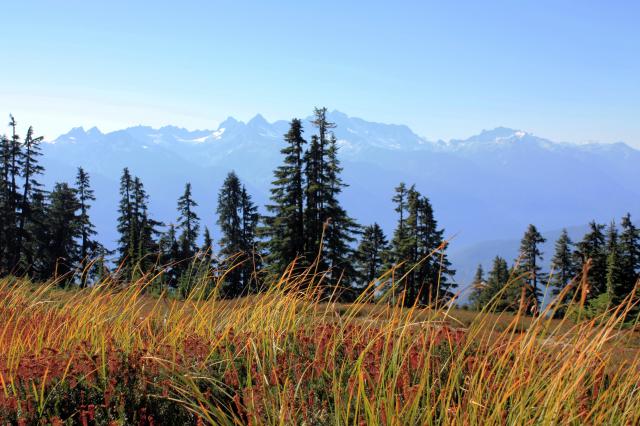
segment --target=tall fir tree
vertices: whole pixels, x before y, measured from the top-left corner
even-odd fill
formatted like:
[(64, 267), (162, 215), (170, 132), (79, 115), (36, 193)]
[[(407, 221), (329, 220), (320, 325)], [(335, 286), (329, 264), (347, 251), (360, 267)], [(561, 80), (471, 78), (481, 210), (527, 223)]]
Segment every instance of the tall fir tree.
[(181, 273), (180, 256), (180, 246), (178, 242), (176, 229), (174, 224), (169, 224), (168, 229), (160, 238), (158, 243), (160, 255), (160, 263), (164, 268), (164, 283), (172, 287), (176, 286)]
[(225, 275), (226, 283), (225, 293), (229, 298), (245, 294), (255, 288), (255, 271), (256, 259), (255, 254), (256, 244), (255, 233), (259, 217), (257, 210), (235, 172), (229, 172), (219, 192), (217, 212), (221, 235), (219, 242), (220, 247), (220, 254), (225, 265), (229, 269)]
[(484, 290), (479, 299), (479, 305), (483, 307), (487, 307), (491, 310), (501, 311), (508, 310), (514, 311), (518, 309), (518, 301), (512, 296), (514, 289), (504, 288), (510, 284), (511, 273), (507, 261), (499, 256), (495, 256), (492, 267), (487, 277), (487, 282)]
[(327, 262), (330, 271), (329, 284), (334, 285), (340, 284), (342, 288), (341, 293), (347, 294), (354, 283), (357, 275), (353, 263), (355, 253), (353, 246), (356, 240), (355, 236), (360, 232), (358, 224), (347, 213), (339, 201), (339, 196), (346, 185), (340, 177), (342, 170), (338, 157), (337, 141), (335, 135), (331, 135), (328, 147), (326, 151), (325, 174), (323, 209), (323, 222), (327, 224), (324, 233), (323, 254)]
[(24, 261), (33, 257), (25, 252), (25, 245), (30, 246), (29, 241), (31, 237), (27, 232), (29, 223), (32, 219), (34, 213), (32, 207), (33, 202), (35, 197), (43, 192), (42, 185), (38, 180), (38, 176), (43, 175), (44, 169), (39, 163), (39, 158), (42, 154), (39, 146), (44, 137), (35, 137), (33, 128), (29, 126), (23, 145), (23, 151), (21, 165), (20, 175), (22, 179), (22, 193), (20, 197), (17, 234), (16, 250), (14, 262), (23, 262), (21, 270), (26, 270), (30, 265)]
[(304, 186), (305, 182), (303, 158), (306, 142), (303, 136), (303, 130), (301, 120), (294, 118), (290, 124), (289, 130), (284, 136), (286, 145), (281, 151), (284, 158), (283, 163), (274, 172), (274, 179), (272, 183), (270, 202), (266, 207), (270, 215), (265, 218), (265, 226), (262, 234), (268, 238), (266, 245), (268, 253), (266, 259), (273, 273), (278, 274), (282, 273), (287, 266), (297, 258), (304, 264), (305, 244), (304, 215), (304, 203), (305, 199)]
[(118, 231), (120, 235), (118, 242), (119, 264), (121, 275), (126, 279), (135, 279), (141, 274), (148, 272), (158, 260), (159, 253), (158, 246), (154, 237), (160, 234), (157, 229), (161, 223), (150, 218), (148, 212), (148, 196), (141, 181), (138, 177), (132, 177), (127, 168), (124, 168), (120, 183), (120, 191), (121, 199), (119, 204)]
[(242, 284), (245, 291), (258, 292), (259, 286), (257, 273), (261, 267), (261, 258), (258, 247), (257, 240), (257, 229), (260, 216), (257, 208), (252, 201), (251, 197), (243, 184), (241, 192), (240, 204), (241, 226), (242, 231), (241, 236), (241, 251), (245, 259), (240, 268)]
[(629, 213), (622, 218), (621, 225), (621, 230), (619, 238), (619, 253), (622, 279), (624, 288), (623, 292), (627, 294), (631, 293), (640, 279), (640, 230), (634, 224)]
[(323, 230), (324, 224), (323, 220), (322, 197), (323, 182), (321, 166), (322, 164), (321, 154), (323, 150), (320, 145), (318, 135), (312, 135), (308, 150), (304, 154), (305, 188), (305, 196), (306, 200), (304, 214), (304, 226), (303, 224), (305, 242), (304, 243), (306, 255), (310, 261), (317, 261), (320, 270), (326, 269), (325, 260), (320, 252), (323, 234)]
[(68, 275), (77, 268), (80, 260), (79, 256), (80, 248), (78, 242), (80, 235), (79, 211), (80, 207), (76, 191), (65, 183), (56, 183), (49, 197), (46, 216), (47, 220), (46, 224), (49, 238), (45, 247), (45, 270), (48, 276), (60, 277)]
[(117, 227), (119, 235), (117, 252), (119, 253), (118, 262), (120, 268), (125, 276), (129, 276), (132, 270), (132, 266), (135, 262), (135, 248), (136, 242), (134, 238), (135, 234), (135, 227), (132, 201), (133, 197), (133, 180), (128, 168), (124, 168), (120, 181), (120, 199), (118, 213), (119, 213)]
[(10, 146), (9, 139), (4, 134), (0, 138), (0, 277), (8, 273), (9, 268), (8, 253), (8, 243), (10, 236), (10, 223), (9, 201), (10, 193), (9, 174)]
[(524, 298), (522, 301), (525, 305), (526, 311), (535, 314), (539, 313), (539, 305), (541, 293), (539, 285), (546, 275), (542, 273), (540, 264), (543, 258), (540, 247), (546, 240), (540, 233), (534, 225), (530, 224), (521, 241), (519, 253), (518, 266), (518, 273), (522, 279)]
[(179, 213), (178, 226), (181, 230), (180, 241), (181, 256), (186, 259), (194, 256), (197, 251), (197, 240), (199, 233), (200, 220), (195, 212), (195, 208), (199, 205), (192, 199), (191, 184), (187, 183), (183, 194), (178, 200), (178, 204), (177, 209)]
[(327, 108), (315, 108), (312, 124), (317, 130), (317, 135), (313, 135), (307, 151), (304, 156), (306, 187), (305, 229), (306, 235), (306, 251), (309, 257), (318, 259), (320, 269), (325, 270), (330, 266), (322, 251), (326, 222), (329, 217), (326, 207), (330, 197), (329, 178), (330, 171), (328, 165), (327, 153), (331, 137), (329, 133), (331, 129), (335, 128), (335, 123), (329, 121), (326, 115)]
[(0, 273), (4, 274), (21, 272), (18, 267), (20, 256), (19, 241), (18, 237), (20, 205), (19, 181), (23, 163), (22, 145), (17, 130), (17, 124), (14, 117), (10, 115), (9, 125), (11, 129), (11, 136), (2, 138), (1, 160), (2, 164), (2, 177), (0, 181), (0, 202), (2, 209), (0, 221), (2, 225), (0, 244)]
[[(574, 264), (573, 243), (568, 234), (567, 230), (563, 229), (561, 235), (555, 243), (555, 252), (551, 262), (553, 273), (551, 277), (551, 283), (554, 287), (553, 294), (557, 296), (562, 293), (563, 289), (573, 280), (575, 279), (578, 272)], [(564, 293), (563, 300), (556, 301), (562, 305), (572, 300), (575, 293), (575, 288), (573, 291), (569, 290)]]
[(363, 228), (361, 240), (356, 252), (356, 268), (361, 280), (361, 286), (365, 287), (380, 277), (383, 271), (385, 265), (389, 247), (387, 239), (381, 227), (376, 223)]
[(587, 300), (595, 298), (606, 291), (606, 272), (607, 266), (606, 241), (604, 231), (605, 226), (592, 221), (589, 225), (590, 229), (581, 241), (576, 244), (576, 249), (574, 253), (576, 264), (580, 271), (584, 272), (585, 266), (588, 262), (589, 265), (586, 277), (582, 277), (588, 283), (587, 294)]
[(133, 181), (133, 211), (136, 235), (131, 238), (135, 241), (135, 252), (134, 256), (136, 268), (141, 275), (152, 270), (153, 266), (158, 263), (160, 255), (156, 238), (161, 235), (158, 228), (164, 224), (151, 218), (149, 214), (148, 204), (149, 198), (142, 182), (137, 176)]
[(93, 239), (97, 233), (89, 215), (91, 204), (96, 199), (93, 190), (90, 185), (90, 178), (87, 172), (81, 166), (77, 172), (75, 185), (80, 209), (78, 218), (80, 238), (80, 268), (82, 272), (80, 280), (81, 286), (86, 286), (88, 277), (88, 267), (94, 256), (100, 252), (102, 248), (101, 244)]
[(607, 229), (606, 236), (606, 274), (605, 278), (606, 282), (606, 291), (610, 304), (616, 305), (620, 304), (627, 295), (625, 292), (625, 286), (619, 246), (619, 237), (617, 227), (613, 221)]
[(47, 203), (47, 196), (44, 191), (35, 193), (34, 192), (31, 202), (30, 220), (25, 225), (25, 231), (29, 238), (25, 242), (25, 264), (29, 266), (28, 274), (36, 280), (44, 281), (49, 278), (49, 269), (47, 265), (47, 254), (49, 239), (48, 217), (49, 209)]
[[(422, 305), (439, 304), (453, 297), (452, 289), (457, 285), (448, 279), (454, 274), (446, 254), (446, 243), (443, 238), (444, 230), (438, 227), (430, 201), (424, 197), (412, 185), (408, 190), (404, 184), (400, 184), (396, 189), (396, 193), (393, 199), (396, 203), (396, 211), (399, 215), (399, 219), (392, 243), (392, 250), (396, 283), (401, 285), (405, 292), (405, 305), (410, 306), (416, 303)], [(397, 282), (401, 277), (404, 282)]]
[(20, 137), (17, 132), (17, 124), (14, 117), (10, 115), (11, 138), (9, 144), (9, 164), (8, 168), (9, 182), (8, 207), (9, 215), (8, 220), (9, 228), (7, 238), (7, 245), (8, 249), (7, 254), (8, 265), (11, 270), (15, 272), (20, 252), (18, 245), (18, 229), (17, 229), (20, 199), (19, 190), (20, 192), (19, 181), (23, 159), (23, 153), (21, 148)]
[(470, 286), (471, 292), (469, 298), (469, 304), (472, 309), (478, 310), (482, 308), (481, 300), (483, 296), (484, 291), (486, 291), (486, 283), (483, 266), (479, 264), (476, 269), (473, 279)]

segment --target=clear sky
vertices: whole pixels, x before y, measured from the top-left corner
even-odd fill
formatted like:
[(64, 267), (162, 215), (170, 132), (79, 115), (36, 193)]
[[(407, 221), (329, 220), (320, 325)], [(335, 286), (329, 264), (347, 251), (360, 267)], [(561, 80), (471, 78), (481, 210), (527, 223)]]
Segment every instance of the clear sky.
[(316, 104), (374, 121), (406, 124), (428, 139), (460, 138), (500, 125), (522, 129), (559, 141), (624, 141), (640, 148), (640, 1), (514, 1), (230, 1), (32, 1), (3, 2), (0, 35), (3, 62), (0, 68), (0, 116), (13, 112), (22, 124), (32, 124), (49, 139), (75, 126), (97, 126), (104, 131), (137, 124), (160, 125), (173, 124), (190, 128), (212, 128), (229, 115), (245, 121), (260, 111), (269, 121), (307, 115)]

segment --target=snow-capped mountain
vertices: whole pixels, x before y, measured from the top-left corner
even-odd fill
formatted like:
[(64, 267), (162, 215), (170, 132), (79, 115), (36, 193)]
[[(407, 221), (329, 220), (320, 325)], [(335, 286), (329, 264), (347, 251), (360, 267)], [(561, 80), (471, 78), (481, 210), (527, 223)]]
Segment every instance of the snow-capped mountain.
[[(362, 225), (378, 221), (388, 233), (392, 232), (396, 219), (391, 199), (398, 182), (415, 183), (418, 189), (432, 200), (439, 222), (454, 239), (451, 251), (464, 252), (467, 247), (489, 240), (518, 238), (530, 222), (543, 230), (552, 231), (566, 226), (583, 225), (592, 219), (607, 222), (628, 212), (640, 217), (640, 152), (622, 143), (581, 145), (553, 142), (524, 131), (501, 127), (461, 140), (431, 142), (415, 134), (408, 126), (373, 123), (335, 111), (327, 115), (337, 126), (334, 130), (339, 142), (344, 181), (350, 185), (343, 193), (344, 205)], [(229, 117), (213, 130), (188, 130), (170, 125), (157, 129), (139, 126), (104, 134), (97, 129), (76, 128), (44, 145), (45, 182), (72, 180), (78, 165), (90, 173), (98, 198), (92, 213), (101, 237), (107, 245), (113, 245), (118, 194), (118, 180), (123, 168), (128, 167), (134, 175), (140, 176), (151, 197), (151, 210), (156, 218), (168, 223), (175, 220), (177, 199), (187, 181), (191, 182), (203, 222), (215, 231), (215, 204), (218, 190), (227, 171), (235, 170), (259, 204), (263, 205), (268, 199), (273, 169), (280, 164), (283, 135), (288, 129), (288, 121), (269, 122), (259, 115), (245, 123)], [(307, 118), (304, 123), (305, 135), (309, 140), (314, 130)], [(458, 264), (458, 269), (477, 266)]]

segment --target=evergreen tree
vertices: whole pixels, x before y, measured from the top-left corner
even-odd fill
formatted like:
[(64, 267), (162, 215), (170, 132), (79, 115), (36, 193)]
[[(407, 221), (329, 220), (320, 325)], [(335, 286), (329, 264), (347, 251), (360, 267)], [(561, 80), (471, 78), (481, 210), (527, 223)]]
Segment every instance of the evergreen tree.
[(589, 224), (590, 230), (576, 246), (575, 255), (576, 263), (582, 272), (589, 261), (589, 267), (586, 279), (588, 284), (587, 295), (588, 299), (595, 298), (606, 291), (606, 271), (607, 257), (605, 244), (604, 225), (598, 224), (594, 220)]
[[(518, 310), (518, 301), (514, 299), (510, 293), (514, 293), (514, 291), (504, 287), (509, 283), (511, 274), (506, 260), (499, 256), (495, 256), (494, 260), (486, 280), (474, 297), (474, 300), (478, 309), (488, 308), (499, 312), (507, 310)], [(481, 277), (476, 272), (476, 280)]]
[(42, 156), (39, 145), (42, 141), (44, 137), (34, 137), (33, 132), (33, 128), (29, 126), (23, 145), (23, 151), (21, 162), (22, 167), (20, 173), (22, 180), (22, 194), (20, 198), (20, 209), (18, 218), (17, 241), (14, 262), (26, 261), (23, 257), (32, 258), (24, 253), (24, 244), (29, 245), (29, 240), (30, 236), (26, 235), (26, 226), (32, 218), (32, 205), (34, 196), (42, 193), (42, 184), (37, 180), (38, 176), (43, 174), (44, 169), (39, 163), (38, 157)]
[(182, 268), (181, 268), (179, 263), (181, 250), (177, 238), (175, 224), (170, 224), (167, 231), (163, 234), (159, 240), (159, 248), (161, 256), (160, 263), (165, 268), (164, 273), (164, 279), (169, 286), (176, 286)]
[(471, 293), (469, 297), (469, 304), (473, 309), (478, 310), (482, 308), (481, 298), (483, 298), (483, 294), (486, 289), (487, 284), (485, 280), (484, 274), (484, 270), (481, 264), (479, 264), (474, 275), (474, 277), (470, 287), (471, 289)]
[(120, 179), (120, 195), (119, 212), (117, 228), (119, 235), (117, 252), (119, 253), (118, 263), (122, 271), (125, 276), (130, 275), (132, 270), (132, 266), (135, 262), (135, 251), (136, 243), (135, 238), (136, 232), (134, 228), (136, 224), (134, 218), (132, 203), (133, 197), (133, 180), (128, 169), (129, 168), (125, 168)]
[(10, 114), (10, 120), (9, 124), (12, 132), (8, 148), (8, 166), (7, 168), (8, 180), (7, 209), (6, 248), (7, 269), (15, 272), (20, 256), (20, 250), (18, 244), (18, 228), (20, 196), (19, 193), (20, 188), (18, 183), (21, 172), (21, 167), (23, 163), (23, 155), (21, 147), (20, 138), (16, 131), (17, 125), (14, 117)]
[(622, 218), (621, 225), (621, 231), (619, 239), (619, 253), (622, 279), (623, 283), (623, 289), (622, 291), (625, 295), (630, 293), (640, 278), (640, 231), (632, 222), (630, 214), (628, 214)]
[(155, 238), (161, 234), (157, 228), (163, 225), (162, 223), (154, 220), (149, 216), (148, 209), (148, 202), (149, 198), (140, 179), (136, 176), (133, 181), (133, 211), (136, 234), (132, 238), (135, 243), (134, 265), (138, 268), (140, 273), (145, 273), (151, 270), (158, 260), (159, 252), (158, 245)]
[(362, 285), (365, 287), (376, 279), (380, 277), (385, 264), (388, 248), (388, 242), (381, 227), (376, 222), (372, 225), (368, 226), (363, 229), (361, 241), (357, 249), (355, 258), (357, 271), (362, 280)]
[(25, 265), (29, 265), (29, 274), (36, 280), (45, 280), (49, 278), (49, 268), (46, 261), (49, 238), (48, 217), (47, 218), (48, 211), (47, 200), (44, 192), (35, 192), (31, 200), (30, 211), (30, 219), (25, 225), (25, 233), (30, 236), (25, 242)]
[(270, 215), (265, 218), (266, 225), (263, 234), (269, 239), (266, 245), (268, 250), (267, 261), (274, 273), (279, 274), (292, 262), (305, 254), (304, 213), (304, 177), (303, 150), (306, 143), (302, 135), (303, 131), (302, 124), (299, 119), (292, 119), (289, 130), (284, 136), (286, 145), (281, 151), (284, 157), (283, 164), (274, 171), (274, 178), (271, 191), (271, 203), (266, 207)]
[(329, 284), (334, 285), (341, 283), (343, 287), (349, 289), (356, 279), (356, 272), (353, 264), (354, 252), (353, 245), (356, 240), (355, 235), (360, 231), (357, 223), (347, 213), (340, 203), (338, 198), (343, 188), (347, 186), (340, 177), (342, 170), (337, 156), (338, 150), (336, 137), (332, 134), (326, 153), (326, 164), (323, 204), (323, 221), (326, 225), (324, 236), (324, 255), (330, 270), (328, 280)]
[(623, 268), (620, 261), (618, 233), (615, 223), (612, 222), (607, 230), (606, 241), (606, 251), (607, 255), (606, 272), (606, 291), (610, 303), (618, 306), (626, 296), (623, 275)]
[(118, 242), (119, 262), (121, 273), (124, 277), (135, 279), (134, 273), (144, 273), (149, 271), (155, 262), (155, 256), (158, 252), (158, 246), (153, 237), (158, 234), (157, 227), (162, 224), (150, 218), (148, 214), (148, 196), (139, 177), (132, 177), (127, 168), (124, 168), (120, 183), (120, 192), (121, 198), (119, 206), (118, 231), (120, 235)]
[(8, 273), (9, 269), (8, 250), (8, 243), (10, 236), (10, 228), (9, 195), (10, 190), (9, 177), (10, 143), (8, 138), (4, 134), (0, 138), (0, 277)]
[(0, 180), (0, 198), (1, 216), (0, 223), (3, 227), (0, 231), (0, 274), (21, 272), (17, 270), (20, 255), (18, 233), (19, 225), (19, 209), (21, 200), (18, 183), (21, 173), (23, 162), (23, 154), (19, 136), (16, 129), (17, 125), (14, 117), (10, 115), (11, 138), (3, 137), (0, 155), (2, 176)]
[[(391, 200), (396, 204), (395, 210), (399, 217), (398, 224), (394, 232), (392, 240), (392, 246), (393, 258), (396, 260), (407, 259), (411, 257), (410, 250), (414, 245), (410, 239), (407, 239), (406, 224), (407, 200), (409, 191), (413, 192), (416, 189), (412, 186), (408, 191), (404, 182), (401, 182), (399, 186), (395, 188), (395, 193)], [(395, 266), (396, 275), (400, 276), (404, 276), (404, 263)]]
[(256, 232), (260, 216), (259, 216), (257, 208), (253, 203), (251, 197), (243, 184), (241, 192), (240, 205), (241, 227), (241, 252), (245, 260), (239, 269), (241, 273), (242, 288), (247, 291), (256, 292), (258, 289), (258, 281), (256, 273), (261, 268), (261, 259), (258, 252)]
[(313, 258), (318, 257), (320, 270), (326, 270), (329, 266), (327, 260), (321, 251), (326, 221), (330, 217), (326, 209), (327, 203), (331, 197), (331, 192), (329, 180), (331, 172), (327, 157), (328, 149), (331, 137), (329, 133), (330, 129), (335, 128), (335, 123), (330, 122), (326, 116), (327, 108), (314, 108), (314, 118), (311, 122), (319, 133), (312, 136), (309, 147), (304, 156), (306, 184), (306, 196), (307, 200), (305, 212), (306, 252)]
[(511, 274), (506, 260), (498, 256), (496, 256), (493, 262), (492, 268), (488, 274), (486, 286), (479, 299), (479, 303), (482, 307), (486, 306), (493, 301), (491, 308), (497, 311), (510, 310), (518, 310), (518, 300), (514, 301), (510, 295), (509, 289), (504, 289), (509, 283)]
[[(555, 287), (553, 291), (553, 295), (559, 295), (566, 286), (576, 277), (577, 271), (574, 264), (574, 256), (572, 250), (573, 243), (570, 238), (566, 229), (564, 229), (555, 244), (555, 251), (551, 264), (554, 272), (552, 278), (551, 284)], [(563, 304), (573, 299), (574, 291), (567, 291), (563, 300), (558, 302)]]
[(203, 238), (203, 244), (201, 248), (201, 252), (202, 252), (204, 256), (211, 260), (213, 257), (213, 249), (214, 243), (209, 230), (208, 227), (205, 226)]
[(227, 176), (223, 183), (218, 195), (218, 203), (217, 210), (218, 220), (217, 222), (221, 231), (221, 237), (219, 242), (220, 248), (220, 254), (230, 269), (225, 275), (226, 281), (226, 290), (227, 296), (232, 297), (237, 296), (243, 293), (245, 289), (243, 283), (243, 273), (238, 265), (247, 261), (244, 255), (243, 247), (242, 186), (240, 180), (233, 170)]
[(82, 272), (81, 281), (81, 286), (85, 286), (88, 278), (86, 268), (88, 264), (97, 253), (101, 251), (102, 247), (98, 242), (92, 239), (96, 234), (95, 227), (90, 219), (89, 210), (91, 207), (91, 202), (95, 201), (94, 191), (90, 188), (90, 179), (88, 175), (81, 166), (76, 174), (76, 190), (78, 198), (80, 210), (78, 219), (80, 236), (80, 254), (81, 263), (80, 268)]
[(518, 272), (522, 277), (525, 288), (525, 307), (527, 311), (537, 314), (539, 310), (539, 299), (541, 295), (538, 285), (544, 276), (541, 271), (539, 260), (542, 261), (542, 253), (539, 246), (545, 242), (546, 240), (539, 232), (535, 226), (530, 224), (521, 241), (518, 263)]
[(199, 232), (199, 219), (194, 210), (197, 205), (197, 203), (193, 200), (191, 192), (191, 183), (186, 183), (184, 194), (178, 199), (178, 211), (180, 214), (178, 221), (178, 225), (181, 230), (180, 241), (181, 257), (184, 259), (192, 258), (195, 254), (197, 250), (197, 240)]
[(455, 272), (452, 268), (446, 254), (446, 243), (444, 239), (444, 229), (438, 229), (431, 203), (426, 197), (419, 197), (418, 201), (417, 226), (418, 257), (427, 260), (420, 263), (416, 271), (423, 290), (421, 290), (421, 303), (426, 305), (450, 299), (453, 295), (451, 291), (458, 285), (448, 280)]
[(65, 183), (56, 183), (49, 197), (50, 201), (46, 211), (48, 239), (45, 246), (45, 270), (47, 276), (65, 276), (78, 267), (80, 248), (77, 240), (81, 237), (80, 231), (79, 212), (80, 206), (75, 190)]
[(402, 286), (405, 290), (405, 305), (410, 306), (416, 303), (425, 305), (442, 302), (452, 297), (451, 289), (456, 287), (456, 283), (450, 283), (448, 279), (454, 273), (446, 255), (446, 244), (443, 238), (444, 230), (438, 229), (430, 201), (424, 197), (412, 186), (407, 190), (406, 185), (402, 184), (396, 188), (396, 194), (393, 199), (396, 203), (396, 210), (399, 215), (399, 220), (392, 243), (393, 260), (395, 264), (395, 279), (403, 278)]
[(304, 223), (305, 251), (309, 259), (318, 261), (318, 268), (321, 270), (326, 270), (326, 263), (320, 251), (324, 229), (322, 202), (322, 191), (323, 185), (322, 172), (321, 168), (322, 162), (321, 153), (323, 150), (316, 135), (312, 135), (308, 150), (305, 153), (304, 157), (306, 186), (305, 191), (306, 203), (304, 213)]

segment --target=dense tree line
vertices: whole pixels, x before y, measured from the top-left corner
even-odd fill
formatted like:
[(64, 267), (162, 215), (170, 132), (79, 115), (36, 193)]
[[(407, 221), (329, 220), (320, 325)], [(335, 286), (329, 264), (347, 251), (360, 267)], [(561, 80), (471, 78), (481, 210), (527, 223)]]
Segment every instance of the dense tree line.
[[(216, 220), (220, 234), (216, 245), (208, 228), (202, 231), (191, 184), (186, 182), (184, 192), (177, 201), (175, 220), (165, 225), (150, 215), (149, 198), (141, 179), (124, 168), (120, 180), (117, 228), (119, 236), (114, 254), (98, 243), (89, 212), (95, 199), (88, 174), (80, 167), (74, 183), (57, 182), (49, 193), (39, 182), (44, 171), (39, 162), (41, 137), (35, 137), (31, 126), (23, 139), (18, 135), (16, 122), (11, 116), (8, 135), (0, 139), (0, 275), (28, 275), (39, 281), (61, 276), (64, 283), (85, 286), (107, 277), (124, 285), (153, 278), (156, 288), (185, 297), (197, 282), (221, 283), (221, 296), (235, 297), (259, 291), (284, 273), (298, 273), (310, 267), (323, 293), (351, 300), (367, 287), (377, 294), (388, 293), (397, 303), (431, 305), (451, 299), (457, 286), (452, 280), (454, 272), (447, 258), (444, 230), (438, 226), (430, 200), (411, 185), (399, 183), (392, 197), (398, 219), (393, 235), (389, 239), (377, 223), (360, 227), (341, 205), (340, 196), (346, 185), (342, 180), (338, 141), (332, 131), (336, 125), (328, 120), (326, 108), (315, 108), (308, 141), (301, 119), (292, 119), (283, 140), (282, 163), (274, 171), (270, 200), (261, 216), (247, 188), (232, 170), (227, 176), (217, 194)], [(540, 312), (542, 288), (550, 285), (566, 301), (574, 299), (581, 288), (588, 303), (619, 303), (631, 292), (640, 272), (640, 236), (629, 215), (622, 219), (620, 228), (593, 223), (581, 242), (573, 244), (565, 230), (556, 244), (551, 273), (542, 272), (544, 238), (532, 224), (522, 239), (519, 256), (510, 267), (505, 259), (496, 256), (486, 278), (481, 265), (475, 276), (470, 303), (478, 308), (492, 304), (499, 309)]]
[(11, 274), (18, 275), (28, 274), (36, 279), (46, 279), (67, 274), (72, 271), (79, 271), (78, 282), (83, 286), (90, 277), (96, 274), (97, 259), (105, 254), (104, 248), (94, 239), (95, 232), (89, 217), (91, 203), (94, 199), (88, 175), (82, 168), (78, 169), (75, 185), (62, 182), (56, 183), (51, 191), (45, 191), (39, 181), (44, 171), (38, 160), (41, 155), (40, 147), (43, 137), (35, 137), (33, 128), (29, 127), (23, 139), (19, 134), (16, 120), (11, 115), (9, 124), (10, 134), (0, 139), (0, 276)]
[(485, 278), (483, 266), (479, 265), (472, 284), (471, 305), (478, 309), (490, 305), (499, 310), (524, 310), (533, 313), (539, 312), (541, 293), (540, 286), (551, 287), (551, 292), (558, 300), (556, 312), (563, 315), (571, 301), (579, 302), (594, 312), (599, 312), (609, 307), (618, 305), (633, 292), (640, 279), (640, 230), (633, 224), (632, 217), (628, 214), (622, 218), (619, 227), (613, 222), (607, 226), (593, 221), (589, 224), (589, 230), (579, 242), (573, 242), (565, 228), (555, 243), (554, 253), (551, 259), (551, 270), (547, 273), (542, 272), (541, 264), (542, 256), (541, 245), (546, 241), (533, 224), (529, 226), (522, 240), (519, 255), (510, 268), (505, 259), (498, 256), (494, 259), (491, 270)]
[[(95, 240), (96, 230), (90, 219), (90, 208), (95, 199), (88, 174), (80, 167), (74, 184), (57, 182), (49, 193), (38, 182), (44, 171), (39, 162), (41, 138), (35, 138), (30, 127), (23, 141), (17, 133), (15, 120), (11, 116), (10, 135), (2, 138), (0, 180), (0, 274), (28, 275), (38, 280), (61, 276), (63, 283), (86, 286), (108, 275), (112, 280), (126, 284), (153, 277), (159, 288), (187, 296), (196, 277), (210, 281), (222, 280), (222, 296), (233, 297), (257, 291), (289, 268), (295, 273), (312, 266), (318, 283), (325, 293), (351, 299), (370, 283), (376, 288), (393, 287), (394, 297), (402, 297), (405, 303), (430, 303), (450, 297), (453, 286), (448, 279), (452, 273), (446, 257), (443, 230), (438, 229), (429, 200), (412, 187), (401, 184), (395, 197), (399, 217), (398, 228), (390, 243), (378, 223), (361, 228), (340, 204), (340, 195), (346, 184), (342, 181), (338, 142), (332, 131), (336, 125), (327, 119), (327, 108), (315, 108), (312, 122), (313, 132), (307, 142), (301, 120), (293, 119), (284, 140), (282, 164), (274, 171), (270, 201), (261, 217), (246, 187), (234, 172), (229, 173), (218, 193), (217, 222), (220, 232), (217, 247), (207, 227), (200, 236), (200, 221), (190, 183), (186, 183), (184, 193), (177, 201), (177, 217), (173, 222), (165, 225), (150, 215), (149, 198), (141, 179), (125, 168), (120, 179), (117, 230), (119, 235), (115, 252), (110, 253)], [(111, 269), (105, 257), (113, 254)]]

